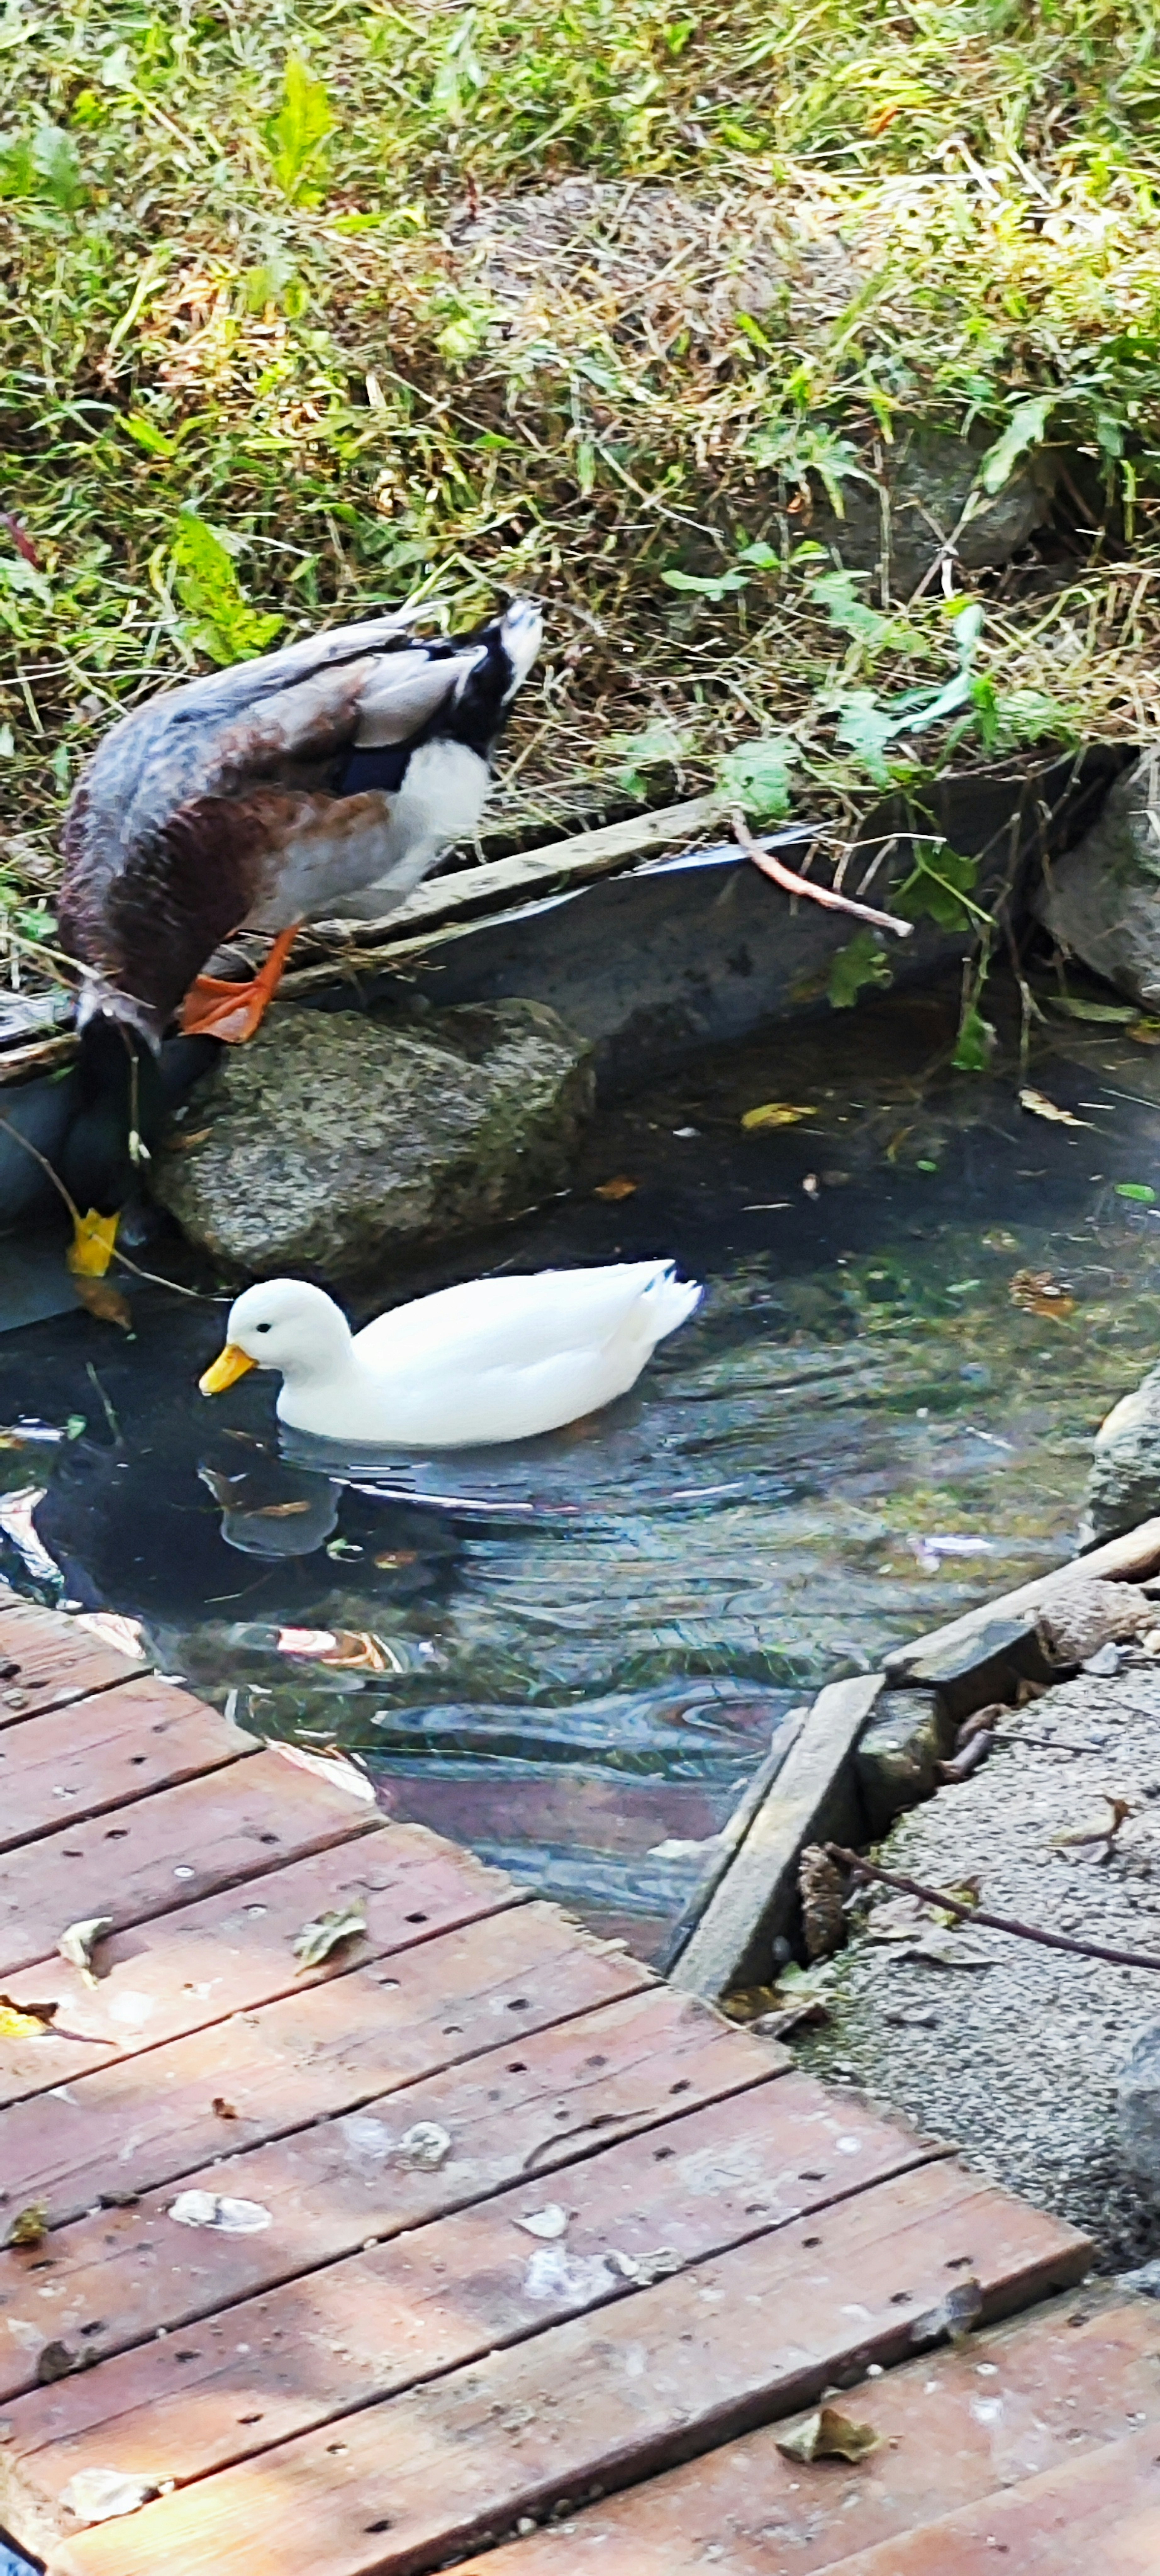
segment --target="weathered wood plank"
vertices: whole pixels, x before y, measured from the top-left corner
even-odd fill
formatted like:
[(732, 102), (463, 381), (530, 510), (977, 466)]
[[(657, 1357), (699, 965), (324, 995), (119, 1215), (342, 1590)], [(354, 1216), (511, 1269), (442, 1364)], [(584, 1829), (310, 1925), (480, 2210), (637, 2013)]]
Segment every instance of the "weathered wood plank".
[[(43, 2342), (78, 2337), (82, 2326), (100, 2318), (101, 2332), (86, 2341), (103, 2354), (228, 2306), (295, 2273), (348, 2255), (372, 2238), (382, 2241), (518, 2183), (548, 2193), (547, 2175), (613, 2140), (655, 2129), (694, 2107), (740, 2094), (788, 2067), (788, 2051), (728, 2028), (709, 2009), (660, 1986), (641, 1991), (510, 2044), (295, 2133), (237, 2154), (226, 2166), (235, 2124), (215, 2123), (218, 2156), (183, 2175), (182, 2186), (252, 2199), (271, 2210), (271, 2228), (253, 2236), (182, 2230), (167, 2220), (173, 2185), (145, 2193), (129, 2207), (100, 2209), (54, 2232), (42, 2255), (53, 2298), (30, 2311), (27, 2266), (0, 2256), (0, 2400), (32, 2384)], [(398, 2161), (394, 2142), (420, 2123), (446, 2131), (451, 2149), (436, 2168)], [(24, 2323), (19, 2337), (7, 2325), (14, 2315)]]
[(125, 1808), (114, 1823), (102, 1818), (66, 1827), (0, 1860), (0, 1976), (6, 1977), (50, 1955), (65, 1924), (106, 1914), (118, 1929), (162, 1913), (176, 1904), (240, 1882), (281, 1861), (345, 1840), (366, 1830), (374, 1811), (310, 1773), (296, 1770), (269, 1751), (248, 1755), (222, 1774), (213, 1774), (166, 1789)]
[(1090, 1552), (968, 1612), (887, 1655), (884, 1661), (889, 1681), (946, 1687), (1000, 1651), (1004, 1633), (1020, 1631), (1030, 1637), (1039, 1611), (1058, 1588), (1078, 1577), (1143, 1581), (1160, 1569), (1160, 1518), (1153, 1518)]
[[(99, 1946), (97, 1987), (89, 1986), (58, 1956), (10, 1978), (8, 1988), (17, 2003), (56, 2001), (57, 2019), (41, 2037), (4, 2043), (0, 2056), (0, 2108), (89, 2072), (333, 1976), (337, 1966), (353, 1967), (525, 1900), (503, 1874), (419, 1827), (393, 1825), (371, 1813), (359, 1838), (271, 1871), (252, 1881), (107, 1937)], [(366, 1903), (367, 1932), (317, 1969), (300, 1972), (291, 1945), (304, 1924), (323, 1913), (362, 1901)]]
[(1000, 2565), (1024, 2576), (1151, 2576), (1160, 2568), (1160, 2466), (1155, 2429), (1148, 2428), (1065, 2466), (1057, 2467), (1005, 2493), (993, 2495), (919, 2531), (844, 2558), (833, 2566), (833, 2576), (993, 2576)]
[[(630, 2294), (634, 2264), (672, 2274), (929, 2159), (912, 2133), (838, 2099), (807, 2078), (791, 2076), (685, 2116), (660, 2133), (623, 2142), (558, 2171), (548, 2194), (541, 2179), (302, 2278), (31, 2393), (7, 2410), (8, 2518), (48, 2515), (71, 2475), (98, 2467), (184, 2484), (363, 2405)], [(77, 2359), (91, 2360), (104, 2338), (77, 2334)], [(556, 2232), (544, 2240), (524, 2222), (545, 2223), (545, 2210)], [(164, 2217), (157, 2226), (171, 2246), (179, 2228)]]
[(545, 1905), (515, 1906), (465, 1931), (446, 1934), (380, 1963), (350, 1971), (104, 2070), (96, 2070), (52, 2095), (39, 2095), (0, 2113), (0, 2171), (11, 2200), (46, 2199), (54, 2227), (98, 2204), (103, 2195), (141, 2192), (185, 2175), (223, 2151), (222, 2124), (214, 2099), (231, 2102), (228, 2147), (238, 2149), (290, 2131), (508, 2041), (517, 2059), (523, 2034), (645, 1986), (648, 1973), (623, 1954), (608, 1955)]
[(238, 1760), (261, 1749), (255, 1739), (180, 1688), (144, 1675), (0, 1733), (0, 1847), (3, 1851)]
[[(1122, 2439), (1127, 2423), (1160, 2425), (1160, 2373), (1156, 2368), (1157, 2322), (1147, 2302), (1085, 2291), (965, 2344), (901, 2368), (859, 2389), (846, 2411), (876, 2429), (885, 2447), (853, 2469), (833, 2460), (811, 2470), (780, 2456), (775, 2428), (764, 2429), (462, 2567), (461, 2576), (706, 2576), (767, 2576), (783, 2562), (797, 2576), (833, 2571), (854, 2538), (870, 2549)], [(997, 2562), (1021, 2576), (1023, 2560)], [(1092, 2557), (1084, 2576), (1109, 2562)]]
[(50, 2576), (213, 2576), (420, 2576), (454, 2553), (593, 2483), (617, 2486), (812, 2399), (833, 2378), (901, 2357), (936, 2328), (949, 2287), (973, 2275), (990, 2310), (1075, 2278), (1089, 2257), (1085, 2240), (953, 2166), (935, 2163), (628, 2298), (604, 2312), (598, 2332), (582, 2317), (146, 2505), (134, 2518), (88, 2530), (49, 2549)]
[(803, 1845), (838, 1830), (842, 1801), (854, 1795), (848, 1768), (854, 1746), (883, 1683), (877, 1673), (829, 1685), (817, 1697), (699, 1925), (671, 1973), (675, 1987), (712, 2000), (733, 1985), (769, 1974), (768, 1940), (791, 1910), (796, 1888), (797, 1861)]
[(0, 1727), (124, 1682), (147, 1670), (147, 1659), (122, 1653), (85, 1628), (78, 1619), (22, 1601), (5, 1586), (0, 1586)]

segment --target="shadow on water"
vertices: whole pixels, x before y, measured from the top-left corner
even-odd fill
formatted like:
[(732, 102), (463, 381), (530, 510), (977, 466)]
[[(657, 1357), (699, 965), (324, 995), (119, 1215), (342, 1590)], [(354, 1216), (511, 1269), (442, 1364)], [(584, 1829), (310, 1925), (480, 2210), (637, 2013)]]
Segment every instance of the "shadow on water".
[[(221, 1311), (133, 1287), (133, 1342), (77, 1314), (0, 1338), (0, 1567), (22, 1589), (141, 1620), (162, 1666), (264, 1733), (359, 1749), (391, 1810), (463, 1839), (649, 1953), (714, 1858), (714, 1839), (786, 1716), (826, 1678), (873, 1666), (884, 1647), (1066, 1555), (1074, 1543), (1091, 1432), (1160, 1348), (1159, 1058), (1108, 1024), (1067, 1021), (1039, 1036), (1032, 1080), (1081, 1125), (1051, 1123), (1018, 1108), (1013, 995), (993, 1002), (1005, 1042), (987, 1077), (950, 1071), (955, 995), (874, 1005), (702, 1059), (679, 1078), (601, 1116), (571, 1197), (367, 1299), (367, 1309), (477, 1272), (673, 1253), (709, 1290), (697, 1318), (661, 1349), (635, 1394), (597, 1420), (515, 1450), (369, 1463), (305, 1443), (278, 1455), (271, 1381), (251, 1377), (212, 1407), (196, 1394), (196, 1375), (220, 1340)], [(742, 1113), (769, 1101), (809, 1111), (795, 1123), (746, 1133)]]

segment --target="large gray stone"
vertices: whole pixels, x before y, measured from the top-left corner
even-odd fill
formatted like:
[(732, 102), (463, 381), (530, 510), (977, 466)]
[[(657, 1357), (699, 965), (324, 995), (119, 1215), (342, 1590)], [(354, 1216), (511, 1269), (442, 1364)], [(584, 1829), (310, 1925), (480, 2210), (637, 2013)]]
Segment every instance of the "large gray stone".
[(505, 1220), (564, 1186), (595, 1095), (589, 1048), (548, 1008), (529, 1000), (385, 1019), (284, 1007), (272, 1011), (252, 1043), (227, 1050), (187, 1113), (188, 1146), (179, 1133), (154, 1165), (154, 1191), (191, 1239), (232, 1268), (262, 1275), (291, 1269), (334, 1281), (358, 1278), (383, 1260)]
[(1040, 918), (1062, 948), (1152, 1012), (1160, 1008), (1160, 756), (1150, 753), (1113, 785), (1096, 824), (1072, 851), (1050, 863), (1036, 906)]
[(1129, 1529), (1160, 1512), (1160, 1367), (1155, 1368), (1110, 1411), (1096, 1436), (1086, 1496), (1085, 1533), (1102, 1540)]
[(1055, 461), (1048, 455), (1034, 456), (1018, 466), (1000, 492), (981, 502), (959, 528), (989, 438), (969, 439), (917, 426), (886, 452), (883, 470), (886, 508), (877, 484), (852, 477), (842, 483), (844, 515), (840, 517), (817, 487), (810, 517), (797, 522), (801, 534), (830, 545), (848, 569), (877, 573), (884, 550), (888, 553), (888, 585), (892, 598), (906, 600), (938, 559), (943, 544), (954, 537), (956, 557), (969, 570), (1003, 566), (1048, 515), (1056, 476)]
[(1138, 2035), (1122, 2069), (1117, 2086), (1119, 2133), (1125, 2161), (1136, 2179), (1150, 2195), (1160, 2200), (1160, 2023), (1152, 2023)]

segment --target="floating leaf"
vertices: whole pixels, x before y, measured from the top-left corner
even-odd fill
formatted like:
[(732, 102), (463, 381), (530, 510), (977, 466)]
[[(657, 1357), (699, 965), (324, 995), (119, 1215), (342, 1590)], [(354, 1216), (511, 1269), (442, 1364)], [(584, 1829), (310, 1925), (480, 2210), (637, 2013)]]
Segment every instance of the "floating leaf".
[(1012, 1278), (1010, 1285), (1010, 1303), (1022, 1311), (1061, 1320), (1073, 1314), (1076, 1302), (1073, 1294), (1049, 1272), (1020, 1269)]
[(123, 1293), (108, 1278), (73, 1274), (73, 1286), (79, 1302), (99, 1320), (117, 1327), (129, 1335), (133, 1334), (133, 1321), (131, 1309)]
[(42, 2200), (27, 2205), (15, 2214), (8, 2226), (4, 2241), (7, 2247), (14, 2249), (30, 2249), (39, 2246), (47, 2232), (48, 2222), (48, 2204)]
[(341, 1945), (365, 1933), (367, 1929), (365, 1904), (359, 1900), (345, 1907), (332, 1910), (305, 1924), (293, 1940), (293, 1952), (299, 1963), (299, 1973), (319, 1966)]
[(154, 2479), (129, 2474), (113, 2469), (92, 2468), (77, 2472), (59, 2493), (58, 2504), (83, 2524), (94, 2524), (129, 2515), (158, 2495), (159, 2489)]
[(794, 1125), (817, 1114), (812, 1105), (797, 1105), (785, 1103), (770, 1102), (758, 1105), (743, 1114), (740, 1124), (748, 1132), (780, 1129)]
[(1115, 1194), (1131, 1202), (1149, 1206), (1155, 1204), (1156, 1193), (1149, 1185), (1126, 1182), (1114, 1184)]
[(0, 1992), (0, 2040), (14, 2041), (42, 2036), (50, 2029), (59, 2009), (58, 2002), (20, 2004), (8, 1994)]
[(76, 1922), (65, 1928), (57, 1942), (58, 1954), (77, 1969), (84, 1983), (90, 1987), (96, 1987), (98, 1980), (92, 1968), (92, 1954), (97, 1945), (113, 1928), (114, 1918), (102, 1916)]
[(873, 932), (865, 930), (858, 932), (832, 959), (827, 986), (827, 997), (832, 1007), (838, 1009), (853, 1007), (861, 991), (868, 986), (888, 986), (892, 980), (892, 971), (887, 952)]
[(1072, 1112), (1056, 1104), (1040, 1091), (1032, 1087), (1024, 1086), (1018, 1093), (1019, 1104), (1022, 1109), (1047, 1121), (1075, 1129), (1092, 1128), (1093, 1122), (1076, 1117)]
[(776, 2448), (788, 2459), (807, 2464), (826, 2459), (839, 2459), (854, 2465), (882, 2447), (883, 2439), (868, 2423), (856, 2423), (831, 2406), (823, 2406), (793, 2433), (778, 2440)]
[(272, 2213), (265, 2206), (252, 2200), (218, 2195), (202, 2190), (190, 2190), (178, 2195), (168, 2210), (168, 2216), (178, 2224), (197, 2229), (203, 2228), (225, 2233), (252, 2234), (263, 2231), (272, 2224)]
[(610, 1202), (620, 1201), (635, 1193), (638, 1187), (638, 1183), (625, 1175), (616, 1175), (608, 1181), (596, 1187), (593, 1193), (599, 1199)]

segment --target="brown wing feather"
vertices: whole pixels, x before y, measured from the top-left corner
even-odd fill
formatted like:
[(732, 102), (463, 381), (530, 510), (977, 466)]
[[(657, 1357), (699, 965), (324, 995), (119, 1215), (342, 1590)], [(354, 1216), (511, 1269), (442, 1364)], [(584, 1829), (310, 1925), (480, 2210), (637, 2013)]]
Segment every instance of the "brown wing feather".
[(258, 787), (247, 795), (195, 798), (176, 809), (158, 829), (136, 839), (117, 870), (98, 889), (75, 868), (60, 907), (61, 932), (70, 953), (82, 960), (97, 980), (96, 998), (115, 1008), (123, 999), (127, 1016), (156, 1041), (213, 953), (265, 895), (277, 870), (278, 856), (305, 800), (288, 790)]

